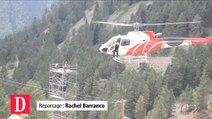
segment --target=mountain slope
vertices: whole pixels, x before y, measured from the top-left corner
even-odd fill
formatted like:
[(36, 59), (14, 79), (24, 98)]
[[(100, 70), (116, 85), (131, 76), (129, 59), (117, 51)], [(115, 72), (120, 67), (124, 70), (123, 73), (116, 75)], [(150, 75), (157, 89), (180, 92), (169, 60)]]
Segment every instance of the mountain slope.
[(3, 37), (9, 34), (11, 34), (21, 30), (26, 26), (30, 25), (35, 17), (40, 18), (44, 12), (50, 5), (53, 2), (45, 1), (0, 1), (0, 6), (1, 4), (0, 11), (0, 20), (1, 18), (0, 25), (0, 37)]

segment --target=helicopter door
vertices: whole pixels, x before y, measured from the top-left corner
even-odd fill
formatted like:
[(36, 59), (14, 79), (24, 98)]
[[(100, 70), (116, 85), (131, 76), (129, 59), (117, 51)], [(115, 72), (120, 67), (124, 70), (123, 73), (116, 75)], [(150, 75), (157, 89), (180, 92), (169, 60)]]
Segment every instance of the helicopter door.
[(121, 41), (121, 43), (119, 49), (119, 54), (121, 55), (125, 55), (129, 49), (130, 43), (130, 39), (126, 38), (123, 38)]
[(111, 46), (109, 48), (109, 52), (113, 52), (115, 49), (116, 42), (119, 42), (120, 43), (121, 38), (117, 38), (119, 39), (112, 41)]
[(113, 52), (115, 49), (115, 43), (114, 43), (110, 46), (109, 51), (109, 52)]

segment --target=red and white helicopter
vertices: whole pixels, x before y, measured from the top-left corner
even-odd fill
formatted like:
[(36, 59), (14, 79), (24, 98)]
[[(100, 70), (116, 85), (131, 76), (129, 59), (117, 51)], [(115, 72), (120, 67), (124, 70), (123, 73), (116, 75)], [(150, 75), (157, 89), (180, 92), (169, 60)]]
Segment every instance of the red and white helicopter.
[(92, 23), (102, 24), (106, 24), (120, 26), (130, 26), (135, 28), (135, 31), (131, 31), (126, 35), (121, 35), (115, 36), (110, 39), (99, 48), (99, 51), (104, 54), (113, 55), (113, 52), (115, 48), (115, 44), (118, 38), (120, 41), (120, 43), (118, 51), (120, 56), (112, 58), (116, 61), (120, 63), (137, 63), (148, 62), (146, 53), (153, 51), (162, 49), (166, 48), (183, 46), (210, 43), (212, 42), (212, 37), (200, 38), (194, 38), (174, 37), (168, 37), (160, 38), (158, 37), (162, 35), (162, 33), (156, 33), (156, 34), (152, 31), (139, 31), (139, 28), (145, 26), (153, 26), (168, 25), (189, 24), (193, 24), (200, 23), (200, 21), (188, 22), (184, 22), (164, 23), (160, 23), (144, 24), (138, 23), (126, 24), (109, 22), (95, 21)]

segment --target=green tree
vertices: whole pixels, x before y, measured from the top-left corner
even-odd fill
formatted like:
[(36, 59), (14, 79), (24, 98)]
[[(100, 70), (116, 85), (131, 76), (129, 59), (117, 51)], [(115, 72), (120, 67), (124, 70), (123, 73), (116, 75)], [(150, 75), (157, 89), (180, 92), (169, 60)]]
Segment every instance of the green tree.
[[(145, 108), (148, 109), (149, 109), (150, 105), (150, 92), (147, 84), (145, 84), (143, 91), (143, 95), (145, 104)], [(146, 116), (146, 113), (145, 114)]]
[(207, 109), (207, 100), (208, 102), (207, 98), (209, 94), (210, 86), (211, 88), (212, 83), (211, 81), (205, 73), (201, 76), (200, 80), (200, 84), (199, 85), (193, 93), (194, 98), (194, 102), (197, 106), (198, 109)]
[(3, 86), (2, 87), (2, 83), (0, 80), (0, 112), (1, 118), (8, 118), (9, 116), (9, 100), (6, 96)]
[(94, 34), (92, 44), (95, 45), (99, 43), (99, 28), (97, 24), (94, 29)]
[(44, 119), (48, 118), (48, 113), (46, 112), (41, 112), (36, 110), (36, 105), (37, 103), (35, 102), (39, 101), (37, 100), (44, 101), (46, 100), (44, 91), (38, 82), (31, 80), (29, 80), (26, 84), (19, 92), (19, 93), (24, 94), (29, 94), (30, 96), (30, 112), (31, 110), (29, 117), (31, 119)]
[(67, 10), (64, 5), (60, 5), (58, 9), (58, 18), (62, 21), (64, 21), (66, 19), (67, 15)]
[(157, 118), (164, 119), (168, 118), (171, 114), (172, 106), (175, 100), (175, 98), (172, 90), (168, 90), (167, 87), (168, 86), (164, 86), (161, 91), (157, 98), (155, 98), (155, 102), (153, 108), (149, 113), (148, 111), (147, 119), (152, 119)]
[(133, 87), (129, 90), (128, 95), (127, 99), (128, 98), (126, 105), (126, 107), (125, 111), (126, 109), (126, 114), (128, 117), (133, 119), (134, 117), (135, 119), (134, 115), (135, 117), (134, 113), (135, 115), (134, 111), (135, 113), (134, 109), (135, 111), (135, 106), (137, 99), (136, 101), (135, 87)]
[(144, 97), (143, 96), (139, 96), (139, 97), (135, 106), (135, 118), (138, 119), (142, 119), (146, 116), (146, 112), (145, 103), (146, 103)]
[(193, 104), (193, 99), (192, 101), (193, 98), (192, 91), (190, 87), (188, 85), (185, 90), (184, 90), (180, 96), (180, 101), (187, 104)]
[(38, 27), (38, 21), (36, 17), (34, 17), (32, 25), (32, 29), (34, 33), (35, 32), (37, 35), (38, 36), (39, 36), (38, 32), (39, 34)]
[(204, 67), (206, 75), (208, 75), (209, 78), (212, 79), (212, 73), (211, 75), (212, 69), (212, 60), (210, 59), (206, 62), (205, 67), (205, 69)]
[[(177, 25), (176, 28), (176, 33), (175, 31), (176, 35), (177, 36), (186, 37), (187, 36), (188, 38), (188, 33), (189, 29), (188, 31), (188, 25)], [(182, 13), (179, 15), (178, 22), (183, 22), (187, 21), (187, 20), (184, 14)]]
[(0, 72), (1, 74), (1, 78), (6, 79), (8, 75), (8, 71), (6, 67), (4, 66), (3, 66)]
[(212, 2), (210, 1), (208, 1), (205, 7), (205, 9), (203, 13), (204, 14), (201, 14), (204, 19), (203, 20), (203, 25), (206, 27), (210, 28), (212, 25), (211, 21), (212, 17), (211, 12), (212, 12), (212, 8), (210, 7), (212, 4)]
[(154, 107), (150, 112), (149, 110), (147, 117), (144, 119), (156, 119), (157, 118), (162, 119), (166, 119), (168, 116), (168, 112), (167, 114), (166, 109), (162, 101), (164, 97), (159, 98), (161, 99), (156, 98), (156, 103), (155, 101)]

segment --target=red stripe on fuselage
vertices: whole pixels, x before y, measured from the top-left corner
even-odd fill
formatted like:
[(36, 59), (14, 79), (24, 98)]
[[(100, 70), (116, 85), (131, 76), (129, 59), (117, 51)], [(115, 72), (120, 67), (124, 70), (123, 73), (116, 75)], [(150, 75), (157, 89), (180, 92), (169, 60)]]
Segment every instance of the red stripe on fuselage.
[(201, 44), (210, 43), (212, 42), (212, 37), (207, 37), (209, 38), (185, 38), (185, 41), (190, 41), (193, 45), (197, 44)]
[(133, 52), (135, 48), (139, 45), (141, 44), (138, 44), (134, 46), (130, 49), (128, 51), (126, 54), (127, 55), (132, 55)]
[(136, 48), (135, 51), (133, 55), (143, 54), (142, 53), (144, 48), (147, 42), (144, 42), (143, 44), (138, 47), (137, 46), (137, 50)]
[(158, 38), (154, 39), (149, 42), (147, 47), (145, 48), (143, 53), (145, 53), (156, 50), (161, 49), (164, 43), (163, 41), (162, 43), (163, 39), (161, 38)]
[[(145, 53), (161, 49), (165, 48), (162, 46), (167, 42), (163, 40), (165, 39), (163, 38), (156, 38), (154, 39), (149, 40), (151, 41), (147, 41), (142, 44), (141, 43), (136, 45), (130, 49), (127, 53), (127, 55), (141, 55)], [(191, 43), (190, 45), (202, 44), (211, 43), (212, 43), (212, 37), (208, 37), (206, 38), (182, 38), (185, 40), (182, 42), (186, 42)]]
[(127, 52), (127, 55), (140, 55), (151, 51), (161, 49), (164, 43), (162, 41), (164, 40), (161, 38), (155, 38), (157, 39), (152, 39), (149, 41), (147, 41), (142, 44), (138, 44), (132, 48)]
[(156, 43), (148, 49), (148, 50), (144, 53), (153, 51), (157, 50), (162, 49), (162, 47), (164, 44), (164, 42), (158, 42)]

